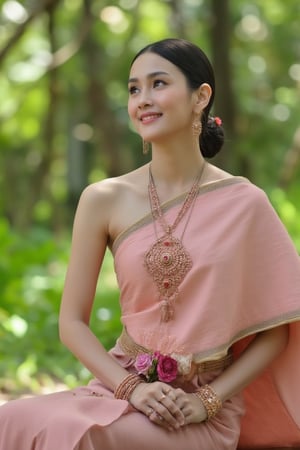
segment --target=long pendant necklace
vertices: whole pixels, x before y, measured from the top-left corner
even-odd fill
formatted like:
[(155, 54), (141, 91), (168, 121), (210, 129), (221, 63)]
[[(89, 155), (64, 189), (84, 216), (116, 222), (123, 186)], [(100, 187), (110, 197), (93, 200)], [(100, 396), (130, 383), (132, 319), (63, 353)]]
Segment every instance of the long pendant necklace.
[[(174, 308), (175, 302), (179, 295), (179, 286), (192, 267), (192, 261), (190, 256), (182, 244), (183, 235), (187, 226), (195, 199), (199, 189), (199, 184), (204, 170), (205, 162), (201, 169), (185, 199), (173, 223), (169, 225), (164, 216), (150, 166), (149, 167), (149, 179), (148, 192), (154, 227), (157, 239), (155, 243), (150, 248), (145, 255), (145, 266), (152, 277), (159, 291), (159, 299), (161, 311), (161, 320), (166, 323), (174, 318)], [(173, 236), (173, 233), (177, 226), (189, 210), (189, 214), (180, 239)], [(157, 235), (156, 221), (159, 223), (164, 233), (159, 239)]]

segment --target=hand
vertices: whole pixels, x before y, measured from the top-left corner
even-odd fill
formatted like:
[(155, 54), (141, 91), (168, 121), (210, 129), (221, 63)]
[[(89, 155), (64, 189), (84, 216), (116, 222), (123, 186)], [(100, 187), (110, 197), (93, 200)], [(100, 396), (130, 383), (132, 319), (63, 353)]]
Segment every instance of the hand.
[(176, 394), (175, 394), (177, 390), (166, 384), (161, 382), (156, 382), (152, 383), (141, 383), (134, 389), (129, 402), (138, 410), (145, 414), (153, 422), (170, 430), (177, 429), (184, 425), (186, 422), (184, 414), (177, 403)]
[(196, 423), (204, 422), (207, 418), (207, 413), (205, 408), (199, 397), (192, 393), (187, 393), (181, 389), (174, 389), (172, 393), (168, 396), (175, 395), (175, 400), (174, 398), (176, 404), (183, 414), (185, 418), (185, 424)]

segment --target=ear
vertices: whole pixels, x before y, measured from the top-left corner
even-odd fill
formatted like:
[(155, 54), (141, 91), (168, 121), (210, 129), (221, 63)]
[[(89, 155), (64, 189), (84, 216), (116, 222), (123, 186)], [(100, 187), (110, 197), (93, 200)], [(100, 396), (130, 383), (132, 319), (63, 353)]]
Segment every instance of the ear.
[(193, 93), (194, 99), (194, 107), (193, 111), (197, 114), (201, 114), (202, 110), (206, 107), (209, 102), (212, 92), (212, 90), (209, 84), (205, 83), (204, 83)]

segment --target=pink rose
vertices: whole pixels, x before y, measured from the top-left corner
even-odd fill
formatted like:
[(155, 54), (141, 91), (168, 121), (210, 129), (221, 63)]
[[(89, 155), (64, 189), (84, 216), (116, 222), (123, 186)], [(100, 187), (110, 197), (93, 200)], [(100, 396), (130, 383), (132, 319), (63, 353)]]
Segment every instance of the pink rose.
[(157, 370), (159, 380), (167, 383), (172, 381), (176, 379), (177, 373), (177, 361), (171, 357), (169, 356), (164, 355), (160, 355), (158, 359)]
[(134, 366), (137, 370), (139, 374), (142, 374), (146, 375), (148, 371), (152, 364), (152, 357), (150, 354), (144, 353), (146, 354), (139, 354), (136, 359)]

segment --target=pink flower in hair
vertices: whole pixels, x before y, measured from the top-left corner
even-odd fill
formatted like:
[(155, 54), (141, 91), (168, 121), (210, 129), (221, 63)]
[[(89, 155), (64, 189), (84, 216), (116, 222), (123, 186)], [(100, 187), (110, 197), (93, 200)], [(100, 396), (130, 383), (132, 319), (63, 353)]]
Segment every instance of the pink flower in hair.
[(216, 117), (215, 116), (214, 121), (217, 126), (221, 126), (222, 124), (222, 119), (220, 117)]

